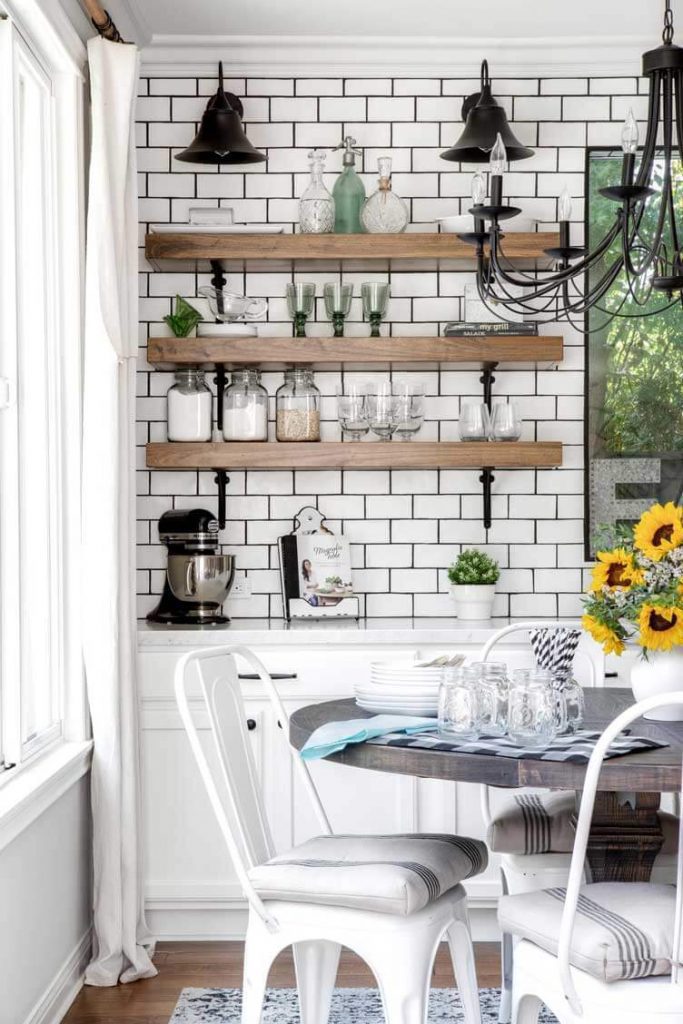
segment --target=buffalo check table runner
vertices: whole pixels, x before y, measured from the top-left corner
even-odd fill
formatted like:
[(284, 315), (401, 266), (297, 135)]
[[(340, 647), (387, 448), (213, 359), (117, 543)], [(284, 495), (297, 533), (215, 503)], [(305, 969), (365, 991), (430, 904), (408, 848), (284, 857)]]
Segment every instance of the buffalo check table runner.
[[(475, 741), (459, 741), (435, 732), (423, 732), (418, 735), (407, 735), (403, 733), (389, 733), (365, 741), (377, 745), (469, 754), (479, 754), (529, 760), (538, 760), (577, 763), (587, 763), (601, 734), (597, 731), (580, 730), (573, 734), (559, 736), (544, 748), (527, 748), (519, 746), (506, 737), (482, 737)], [(627, 754), (662, 748), (668, 744), (645, 737), (633, 736), (623, 733), (610, 745), (604, 759), (613, 758)]]

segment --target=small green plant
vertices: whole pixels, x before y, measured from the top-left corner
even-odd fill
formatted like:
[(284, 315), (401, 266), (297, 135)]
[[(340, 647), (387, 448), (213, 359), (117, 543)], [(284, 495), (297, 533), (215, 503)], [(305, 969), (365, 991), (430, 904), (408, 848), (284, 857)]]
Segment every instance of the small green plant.
[(203, 320), (203, 316), (189, 303), (179, 295), (176, 295), (175, 302), (175, 309), (173, 313), (164, 317), (164, 320), (176, 337), (187, 337), (197, 327), (198, 323)]
[(492, 585), (498, 581), (500, 574), (498, 563), (488, 555), (475, 549), (466, 549), (461, 552), (456, 560), (448, 569), (448, 577), (451, 583), (458, 585)]

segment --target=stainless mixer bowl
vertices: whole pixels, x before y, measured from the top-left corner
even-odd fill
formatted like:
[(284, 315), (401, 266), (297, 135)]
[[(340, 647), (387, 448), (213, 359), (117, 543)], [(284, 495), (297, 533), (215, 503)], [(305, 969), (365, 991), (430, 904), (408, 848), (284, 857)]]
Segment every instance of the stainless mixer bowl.
[(179, 600), (190, 603), (212, 603), (220, 605), (225, 601), (234, 581), (235, 567), (233, 555), (174, 554), (168, 556), (167, 573), (168, 582), (173, 595)]

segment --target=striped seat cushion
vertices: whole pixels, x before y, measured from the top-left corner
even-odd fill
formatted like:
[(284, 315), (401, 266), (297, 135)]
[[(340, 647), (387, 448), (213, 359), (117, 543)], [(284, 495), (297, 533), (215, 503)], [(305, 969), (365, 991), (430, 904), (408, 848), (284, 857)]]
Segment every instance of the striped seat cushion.
[[(597, 883), (582, 887), (569, 958), (572, 965), (605, 982), (640, 978), (670, 973), (675, 911), (675, 886), (646, 883)], [(556, 955), (566, 889), (557, 888), (501, 898), (499, 902), (499, 922), (502, 930), (525, 939)]]
[(462, 837), (436, 834), (316, 837), (252, 869), (249, 878), (262, 899), (280, 899), (377, 911), (405, 916), (418, 911), (466, 879), (483, 871), (488, 863), (485, 843)]
[[(513, 803), (505, 806), (493, 818), (487, 830), (487, 844), (492, 852), (526, 855), (550, 853), (569, 853), (573, 850), (577, 812), (576, 795), (572, 792), (525, 793), (516, 796)], [(671, 814), (660, 810), (659, 815), (664, 838), (663, 854), (676, 854), (678, 846), (678, 819)]]

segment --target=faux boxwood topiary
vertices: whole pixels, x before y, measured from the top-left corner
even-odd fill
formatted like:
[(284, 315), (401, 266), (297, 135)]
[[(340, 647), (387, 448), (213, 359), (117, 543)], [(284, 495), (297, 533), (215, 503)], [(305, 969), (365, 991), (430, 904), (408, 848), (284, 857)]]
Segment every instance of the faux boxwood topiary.
[(462, 551), (456, 560), (448, 569), (448, 578), (451, 583), (457, 585), (493, 585), (498, 581), (500, 574), (498, 563), (488, 555), (475, 549), (467, 549)]

